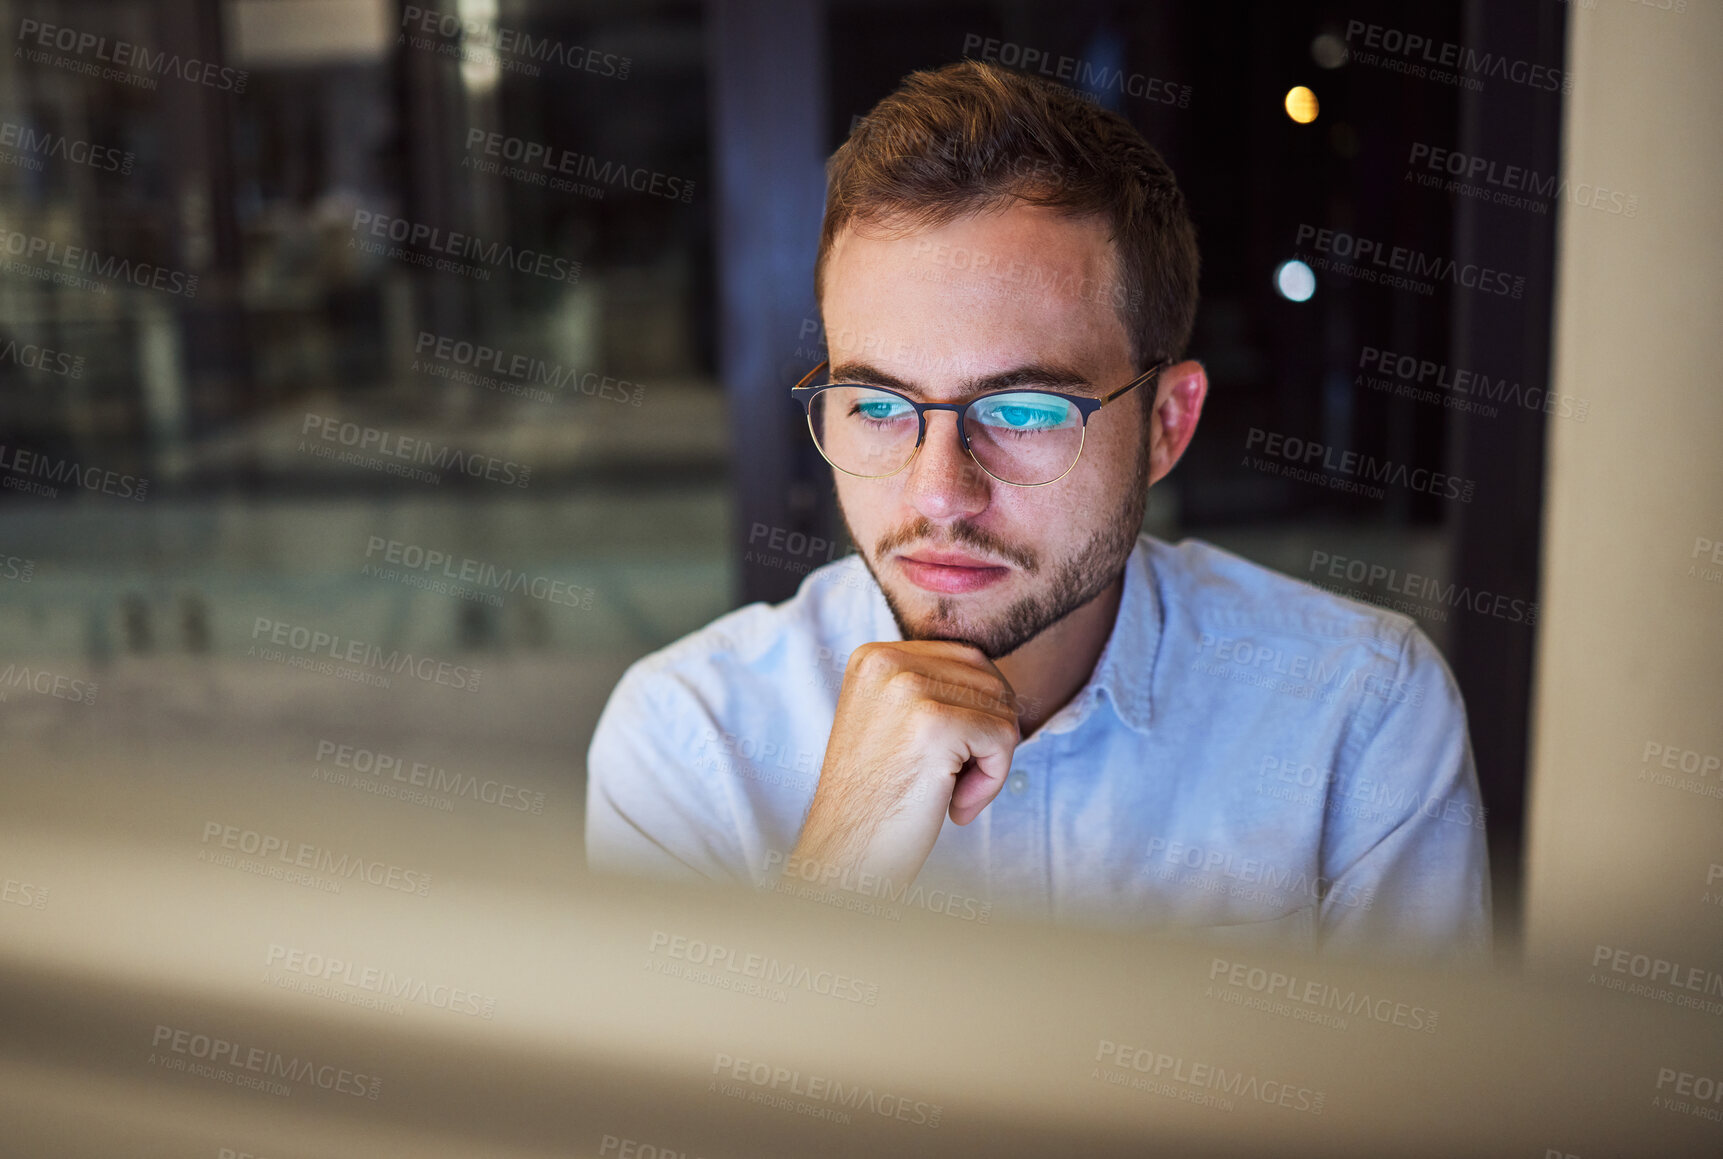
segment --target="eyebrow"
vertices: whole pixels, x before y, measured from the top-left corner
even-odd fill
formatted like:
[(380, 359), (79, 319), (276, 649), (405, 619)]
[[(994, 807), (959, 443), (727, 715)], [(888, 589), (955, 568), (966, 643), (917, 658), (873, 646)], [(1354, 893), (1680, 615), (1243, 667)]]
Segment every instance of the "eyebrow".
[[(1067, 367), (1045, 363), (1028, 363), (1006, 371), (967, 380), (960, 385), (959, 395), (964, 396), (1025, 387), (1053, 389), (1077, 388), (1095, 389), (1091, 378)], [(859, 362), (847, 362), (829, 368), (829, 382), (850, 382), (886, 387), (910, 395), (922, 396), (924, 392), (920, 387), (886, 372), (870, 364)]]

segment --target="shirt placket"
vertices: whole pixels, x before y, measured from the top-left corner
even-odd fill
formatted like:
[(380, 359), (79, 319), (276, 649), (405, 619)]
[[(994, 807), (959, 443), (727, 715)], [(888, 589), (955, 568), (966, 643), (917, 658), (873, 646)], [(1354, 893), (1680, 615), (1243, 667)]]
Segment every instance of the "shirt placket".
[(1050, 772), (1059, 737), (1039, 735), (1017, 748), (1006, 783), (989, 811), (994, 813), (990, 837), (990, 885), (994, 896), (1008, 909), (1025, 911), (1026, 915), (1043, 921), (1052, 919), (1047, 827)]

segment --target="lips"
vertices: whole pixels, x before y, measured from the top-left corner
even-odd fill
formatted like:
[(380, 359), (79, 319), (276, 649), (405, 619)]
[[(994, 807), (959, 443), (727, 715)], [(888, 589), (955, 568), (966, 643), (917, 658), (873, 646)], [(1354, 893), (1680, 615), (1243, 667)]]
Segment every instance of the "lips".
[(901, 554), (895, 557), (897, 564), (911, 583), (925, 590), (947, 594), (973, 592), (990, 586), (1006, 578), (1010, 568), (985, 559), (959, 552), (928, 550), (919, 550), (912, 554)]

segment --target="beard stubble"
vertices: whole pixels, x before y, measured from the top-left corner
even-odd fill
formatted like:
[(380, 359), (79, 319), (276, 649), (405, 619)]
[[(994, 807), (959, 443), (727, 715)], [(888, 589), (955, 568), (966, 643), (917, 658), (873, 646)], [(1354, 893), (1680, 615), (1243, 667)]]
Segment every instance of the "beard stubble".
[[(937, 548), (971, 547), (1012, 563), (1033, 578), (1044, 570), (1043, 560), (1033, 549), (1008, 542), (965, 519), (940, 527), (924, 516), (880, 537), (870, 552), (858, 552), (882, 592), (903, 640), (950, 640), (974, 645), (992, 661), (1005, 657), (1105, 591), (1122, 570), (1140, 530), (1147, 502), (1149, 457), (1145, 441), (1140, 445), (1132, 485), (1110, 518), (1075, 552), (1051, 564), (1046, 585), (1021, 597), (996, 616), (980, 621), (962, 615), (957, 598), (940, 596), (931, 615), (918, 624), (910, 622), (900, 601), (880, 579), (874, 561), (904, 546), (919, 542)], [(839, 497), (838, 505), (853, 542), (859, 543)]]

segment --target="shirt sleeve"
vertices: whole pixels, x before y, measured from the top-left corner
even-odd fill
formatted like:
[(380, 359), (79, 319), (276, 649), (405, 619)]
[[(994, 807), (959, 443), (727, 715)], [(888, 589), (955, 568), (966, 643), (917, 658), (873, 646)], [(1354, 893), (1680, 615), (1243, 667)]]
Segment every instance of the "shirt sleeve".
[(636, 666), (619, 681), (598, 721), (588, 754), (585, 832), (587, 865), (594, 871), (656, 877), (687, 882), (749, 882), (733, 799), (716, 775), (703, 736), (714, 735), (712, 717), (695, 693), (671, 672)]
[(1342, 759), (1323, 843), (1324, 874), (1331, 882), (1321, 904), (1320, 937), (1323, 951), (1488, 966), (1491, 952), (1491, 898), (1484, 818), (1462, 697), (1442, 657), (1420, 629), (1409, 627), (1393, 681), (1366, 679), (1358, 718), (1361, 727)]

